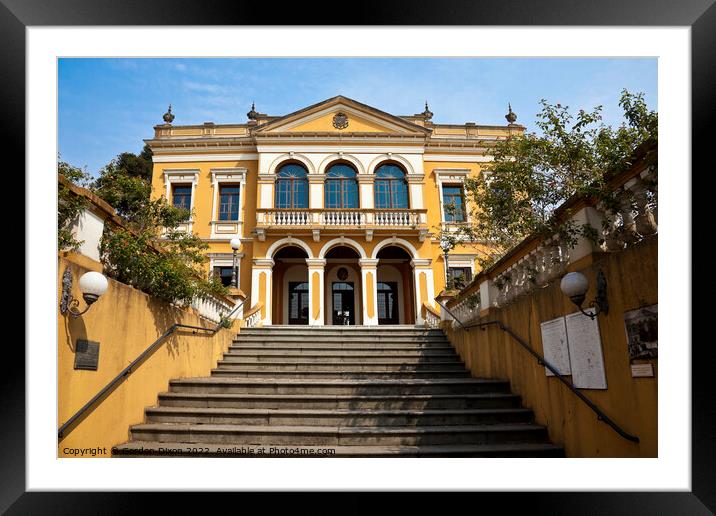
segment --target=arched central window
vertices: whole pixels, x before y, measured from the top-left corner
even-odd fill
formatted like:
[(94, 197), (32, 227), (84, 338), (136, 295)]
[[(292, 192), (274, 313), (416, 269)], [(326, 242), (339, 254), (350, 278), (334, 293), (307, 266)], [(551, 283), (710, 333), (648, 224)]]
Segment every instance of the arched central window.
[(275, 208), (297, 208), (299, 209), (308, 208), (308, 188), (307, 171), (304, 166), (296, 163), (289, 163), (282, 166), (279, 170), (277, 174), (275, 193)]
[(358, 187), (356, 179), (356, 171), (347, 164), (339, 163), (329, 167), (326, 173), (325, 192), (325, 208), (358, 208), (359, 204)]
[(375, 192), (375, 208), (400, 209), (407, 209), (409, 206), (407, 182), (405, 176), (405, 172), (398, 166), (394, 164), (383, 164), (376, 169), (374, 186)]

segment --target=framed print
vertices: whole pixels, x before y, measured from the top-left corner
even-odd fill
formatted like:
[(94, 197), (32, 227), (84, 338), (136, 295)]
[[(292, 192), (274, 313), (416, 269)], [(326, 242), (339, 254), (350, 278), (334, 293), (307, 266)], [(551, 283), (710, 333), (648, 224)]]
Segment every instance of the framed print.
[[(704, 369), (712, 364), (712, 346), (692, 343), (691, 260), (691, 168), (705, 159), (714, 110), (716, 9), (711, 0), (665, 3), (509, 2), (487, 7), (461, 2), (420, 6), (406, 2), (356, 4), (337, 26), (334, 5), (311, 8), (262, 4), (2, 1), (0, 11), (5, 79), (0, 82), (6, 140), (16, 163), (7, 169), (7, 190), (18, 185), (26, 192), (26, 354), (10, 340), (3, 382), (0, 508), (10, 514), (130, 512), (141, 491), (401, 491), (479, 492), (479, 499), (546, 514), (601, 513), (708, 514), (715, 509), (713, 396)], [(617, 188), (631, 193), (632, 210), (618, 211), (619, 227), (655, 227), (657, 190), (646, 171), (662, 168), (663, 241), (629, 241), (625, 230), (609, 233), (609, 217), (594, 223), (623, 247), (638, 245), (647, 258), (636, 264), (611, 252), (606, 237), (581, 257), (556, 245), (513, 248), (520, 258), (480, 262), (482, 248), (462, 246), (450, 229), (473, 222), (470, 177), (494, 161), (484, 149), (536, 124), (538, 107), (507, 97), (499, 112), (472, 110), (539, 83), (579, 90), (579, 102), (617, 105), (584, 70), (603, 82), (648, 84), (647, 105), (658, 114), (659, 163)], [(202, 267), (188, 272), (169, 259), (143, 278), (164, 274), (161, 286), (123, 274), (135, 267), (137, 223), (140, 203), (159, 203), (175, 218), (151, 243), (162, 253), (180, 240), (185, 257), (196, 248)], [(599, 266), (605, 274), (608, 311), (602, 312), (592, 273), (578, 303), (555, 279), (571, 271)], [(113, 172), (123, 167), (149, 184), (152, 193), (139, 203), (113, 198)], [(566, 378), (595, 367), (599, 377), (564, 391), (544, 362), (542, 339), (549, 340)], [(489, 317), (517, 326), (536, 358), (529, 356), (504, 332), (494, 353), (483, 344), (502, 330), (469, 327)], [(54, 177), (49, 170), (77, 162), (91, 170), (92, 189)], [(67, 208), (63, 193), (83, 200), (67, 235), (56, 229), (54, 207)], [(610, 447), (604, 415), (643, 440)], [(569, 328), (597, 341), (599, 364), (591, 353), (565, 347)], [(77, 238), (73, 258), (58, 250), (57, 238)], [(574, 311), (583, 326), (548, 326)], [(558, 409), (566, 397), (589, 399), (599, 410), (581, 404)], [(163, 498), (169, 511), (186, 503), (172, 492)], [(612, 105), (601, 114), (616, 127), (621, 119)], [(269, 431), (283, 446), (264, 455)], [(103, 403), (106, 422), (85, 424)], [(628, 383), (629, 402), (609, 397)], [(637, 294), (644, 276), (653, 281), (643, 299)], [(579, 427), (586, 444), (566, 443)], [(536, 432), (541, 435), (538, 448), (521, 441)], [(583, 213), (610, 213), (605, 202)], [(648, 359), (652, 372), (630, 369)], [(532, 74), (535, 59), (552, 63)], [(497, 422), (508, 437), (483, 427)], [(544, 452), (526, 457), (516, 447)], [(536, 300), (516, 316), (525, 299)], [(94, 331), (101, 316), (107, 330)]]

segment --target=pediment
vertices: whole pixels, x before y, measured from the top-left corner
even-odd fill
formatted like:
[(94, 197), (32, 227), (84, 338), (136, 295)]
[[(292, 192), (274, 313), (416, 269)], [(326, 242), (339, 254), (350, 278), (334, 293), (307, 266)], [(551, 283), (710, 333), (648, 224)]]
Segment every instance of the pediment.
[(260, 126), (253, 131), (256, 136), (268, 136), (276, 134), (290, 134), (311, 133), (362, 134), (424, 136), (430, 133), (430, 130), (398, 117), (344, 97), (338, 96), (295, 112)]

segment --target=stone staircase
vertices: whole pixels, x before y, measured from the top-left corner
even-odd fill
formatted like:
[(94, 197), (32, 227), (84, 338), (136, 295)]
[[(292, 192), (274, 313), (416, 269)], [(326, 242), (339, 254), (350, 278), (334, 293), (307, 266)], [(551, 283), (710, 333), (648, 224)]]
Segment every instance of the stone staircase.
[(347, 327), (276, 326), (242, 330), (209, 378), (171, 380), (168, 392), (160, 393), (157, 406), (146, 409), (145, 423), (130, 427), (131, 441), (113, 448), (113, 456), (271, 456), (294, 457), (470, 457), (484, 456), (515, 457), (563, 456), (563, 449), (548, 442), (545, 427), (534, 424), (532, 411), (521, 407), (519, 397), (510, 393), (508, 381), (472, 378), (442, 331), (405, 326)]

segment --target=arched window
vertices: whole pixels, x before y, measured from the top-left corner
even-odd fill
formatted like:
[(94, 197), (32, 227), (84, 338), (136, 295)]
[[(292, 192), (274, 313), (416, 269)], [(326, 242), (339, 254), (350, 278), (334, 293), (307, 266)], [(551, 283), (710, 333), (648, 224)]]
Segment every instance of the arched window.
[(376, 169), (374, 186), (375, 192), (375, 208), (402, 209), (407, 209), (409, 206), (407, 182), (405, 176), (405, 172), (398, 166), (394, 164), (383, 164)]
[(356, 179), (356, 172), (350, 165), (339, 163), (329, 167), (326, 173), (325, 192), (325, 208), (358, 208), (359, 204), (358, 187)]
[(296, 163), (289, 163), (282, 166), (277, 173), (275, 199), (275, 208), (308, 208), (308, 188), (307, 171), (304, 166)]

